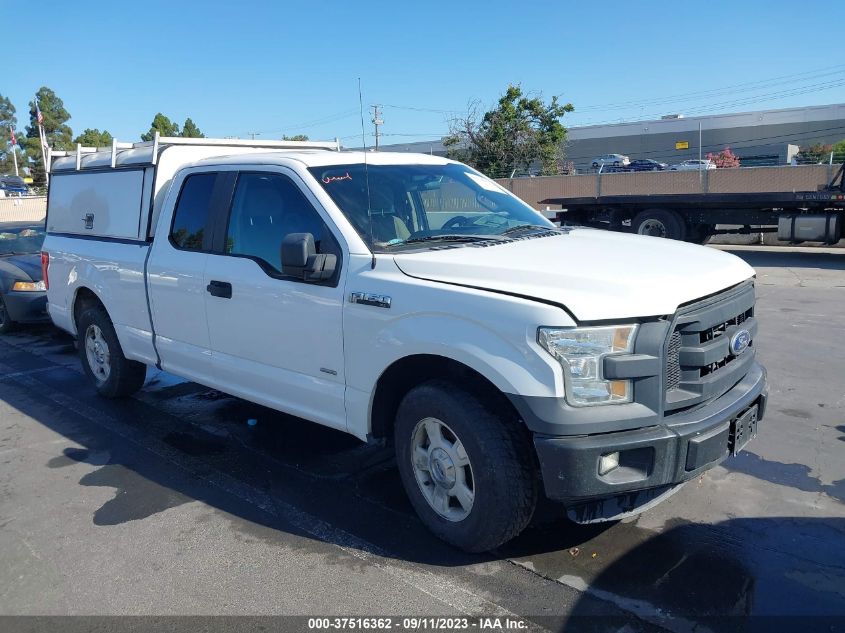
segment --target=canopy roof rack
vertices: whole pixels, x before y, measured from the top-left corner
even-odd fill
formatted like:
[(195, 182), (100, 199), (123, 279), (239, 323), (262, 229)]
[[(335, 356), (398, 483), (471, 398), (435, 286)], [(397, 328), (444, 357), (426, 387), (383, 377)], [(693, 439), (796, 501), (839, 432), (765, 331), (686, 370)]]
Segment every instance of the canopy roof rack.
[(340, 140), (326, 142), (308, 141), (263, 141), (236, 139), (165, 137), (156, 132), (153, 141), (133, 142), (123, 142), (113, 139), (111, 148), (84, 147), (79, 143), (74, 151), (50, 151), (48, 155), (49, 172), (79, 170), (97, 168), (117, 168), (123, 166), (156, 165), (161, 151), (168, 146), (185, 146), (209, 148), (217, 147), (256, 150), (310, 150), (341, 151)]

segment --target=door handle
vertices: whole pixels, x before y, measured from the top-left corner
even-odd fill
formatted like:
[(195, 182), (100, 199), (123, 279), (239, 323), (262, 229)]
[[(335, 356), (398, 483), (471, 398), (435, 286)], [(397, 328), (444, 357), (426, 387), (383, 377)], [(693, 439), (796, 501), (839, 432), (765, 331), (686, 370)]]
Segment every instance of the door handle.
[(207, 291), (213, 296), (227, 299), (232, 297), (232, 283), (213, 280), (207, 285)]

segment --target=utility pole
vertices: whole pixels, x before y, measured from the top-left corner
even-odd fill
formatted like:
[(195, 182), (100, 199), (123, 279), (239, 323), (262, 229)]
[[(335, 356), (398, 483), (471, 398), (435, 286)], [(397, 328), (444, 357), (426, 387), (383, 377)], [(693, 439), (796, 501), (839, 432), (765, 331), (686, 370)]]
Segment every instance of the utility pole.
[(699, 151), (699, 164), (700, 170), (702, 166), (700, 161), (702, 160), (702, 124), (699, 120), (698, 129), (698, 135), (699, 137), (698, 141)]
[(381, 114), (380, 109), (380, 104), (374, 104), (370, 106), (373, 108), (373, 116), (372, 121), (374, 125), (375, 131), (375, 150), (378, 151), (379, 147), (379, 137), (380, 139), (379, 127), (384, 124), (384, 120), (380, 118)]
[(248, 133), (253, 141), (254, 141), (256, 136), (262, 134), (259, 132), (248, 132)]

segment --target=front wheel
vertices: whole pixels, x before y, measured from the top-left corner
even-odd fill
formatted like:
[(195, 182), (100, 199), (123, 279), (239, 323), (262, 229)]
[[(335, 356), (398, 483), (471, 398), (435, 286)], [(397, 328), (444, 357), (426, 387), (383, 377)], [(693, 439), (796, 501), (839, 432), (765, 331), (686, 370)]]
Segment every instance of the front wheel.
[(395, 444), (398, 467), (406, 493), (423, 523), (441, 539), (468, 552), (481, 552), (495, 548), (519, 534), (530, 522), (539, 497), (534, 455), (527, 431), (516, 417), (493, 409), (475, 395), (444, 381), (432, 380), (412, 389), (400, 404), (395, 425)]
[(111, 320), (101, 307), (89, 307), (83, 311), (78, 320), (77, 325), (79, 354), (85, 372), (94, 384), (99, 394), (105, 397), (112, 398), (129, 396), (141, 388), (145, 380), (146, 366), (141, 363), (127, 359), (123, 353)]

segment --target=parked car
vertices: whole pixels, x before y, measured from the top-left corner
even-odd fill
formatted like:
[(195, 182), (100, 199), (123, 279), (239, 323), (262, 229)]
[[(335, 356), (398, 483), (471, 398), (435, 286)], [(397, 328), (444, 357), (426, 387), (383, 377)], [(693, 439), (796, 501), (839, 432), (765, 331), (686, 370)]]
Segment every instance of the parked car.
[(722, 251), (651, 237), (556, 226), (501, 186), (466, 165), (440, 157), (418, 154), (332, 151), (334, 144), (157, 138), (152, 142), (85, 154), (54, 152), (44, 252), (50, 314), (55, 324), (77, 337), (81, 364), (93, 387), (104, 397), (127, 396), (142, 387), (148, 365), (375, 443), (394, 446), (399, 479), (422, 522), (443, 540), (469, 551), (491, 550), (517, 535), (529, 524), (541, 494), (563, 504), (572, 519), (584, 523), (614, 520), (644, 511), (739, 450), (755, 435), (766, 405), (766, 372), (757, 361), (754, 270), (742, 260)]
[(0, 197), (7, 196), (26, 196), (29, 190), (22, 177), (14, 176), (0, 176)]
[(592, 160), (591, 165), (595, 170), (603, 166), (624, 167), (631, 163), (629, 157), (621, 154), (607, 154), (595, 158)]
[(40, 250), (45, 237), (44, 225), (27, 223), (0, 223), (0, 334), (8, 333), (17, 323), (27, 323), (48, 321), (45, 286), (42, 280), (42, 274)]
[(630, 162), (626, 168), (627, 171), (661, 171), (666, 169), (669, 166), (665, 163), (650, 159), (637, 159)]
[(715, 163), (708, 159), (690, 159), (670, 166), (669, 170), (675, 171), (706, 170), (716, 169)]

